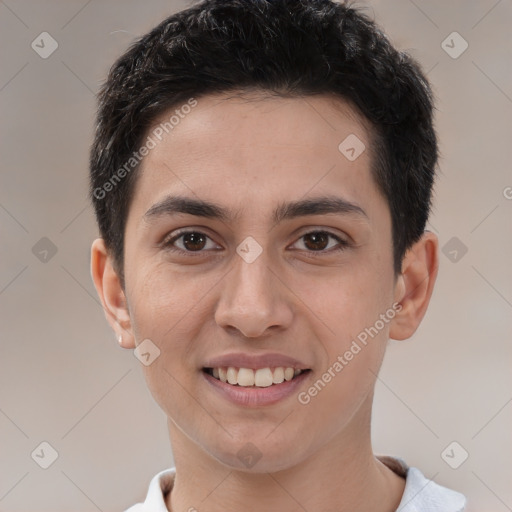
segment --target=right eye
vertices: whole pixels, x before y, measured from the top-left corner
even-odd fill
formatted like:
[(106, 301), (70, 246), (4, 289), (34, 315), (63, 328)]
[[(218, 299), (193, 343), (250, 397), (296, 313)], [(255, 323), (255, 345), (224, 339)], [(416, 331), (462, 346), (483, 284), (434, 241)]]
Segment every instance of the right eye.
[[(199, 231), (188, 230), (179, 232), (170, 238), (163, 242), (163, 246), (169, 251), (189, 254), (192, 253), (204, 252), (203, 249), (208, 248), (208, 241), (214, 244), (210, 237)], [(181, 247), (175, 245), (176, 241), (180, 241)], [(210, 245), (209, 250), (213, 249)]]

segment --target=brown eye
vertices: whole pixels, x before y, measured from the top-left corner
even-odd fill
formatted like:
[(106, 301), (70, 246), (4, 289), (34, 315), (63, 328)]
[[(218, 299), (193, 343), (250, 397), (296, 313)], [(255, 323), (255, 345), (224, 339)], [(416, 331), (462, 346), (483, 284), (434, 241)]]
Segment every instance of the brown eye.
[(305, 245), (308, 249), (313, 250), (324, 250), (328, 245), (329, 239), (329, 235), (324, 232), (315, 232), (304, 235)]
[(188, 231), (179, 233), (162, 244), (167, 250), (185, 253), (192, 253), (196, 252), (198, 253), (205, 252), (205, 250), (214, 248), (215, 245), (212, 240), (208, 236), (201, 232), (193, 231)]
[(201, 233), (191, 232), (183, 235), (182, 234), (183, 244), (187, 250), (195, 251), (203, 249), (206, 244), (206, 236)]
[[(341, 238), (329, 232), (316, 230), (318, 231), (312, 231), (303, 235), (300, 239), (304, 247), (307, 252), (313, 252), (330, 253), (342, 250), (349, 246), (349, 243)], [(338, 242), (333, 244), (330, 240)]]

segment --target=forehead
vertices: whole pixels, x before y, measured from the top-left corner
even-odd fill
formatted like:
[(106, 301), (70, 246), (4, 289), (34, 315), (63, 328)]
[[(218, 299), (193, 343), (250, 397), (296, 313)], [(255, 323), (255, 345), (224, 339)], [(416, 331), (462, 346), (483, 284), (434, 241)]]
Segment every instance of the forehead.
[(331, 194), (338, 188), (349, 202), (360, 203), (362, 198), (375, 199), (378, 193), (370, 173), (371, 155), (368, 124), (346, 103), (339, 99), (328, 96), (282, 98), (253, 93), (242, 96), (222, 94), (200, 97), (193, 108), (180, 110), (180, 106), (175, 106), (155, 121), (147, 136), (151, 136), (175, 114), (172, 129), (159, 140), (153, 135), (156, 145), (142, 161), (136, 186), (132, 208), (139, 219), (155, 203), (171, 193), (223, 202), (233, 210), (274, 205), (287, 196), (289, 200), (309, 195)]

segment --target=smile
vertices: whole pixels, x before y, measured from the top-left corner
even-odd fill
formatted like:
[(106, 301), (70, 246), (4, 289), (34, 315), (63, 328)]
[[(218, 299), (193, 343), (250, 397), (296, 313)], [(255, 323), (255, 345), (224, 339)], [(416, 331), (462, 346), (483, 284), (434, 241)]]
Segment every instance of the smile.
[(204, 368), (203, 371), (220, 381), (234, 386), (249, 387), (257, 387), (264, 388), (280, 384), (286, 381), (290, 381), (304, 372), (309, 370), (294, 369), (293, 367), (278, 367), (270, 368), (270, 367), (254, 369), (248, 368), (238, 368), (230, 366), (226, 367)]

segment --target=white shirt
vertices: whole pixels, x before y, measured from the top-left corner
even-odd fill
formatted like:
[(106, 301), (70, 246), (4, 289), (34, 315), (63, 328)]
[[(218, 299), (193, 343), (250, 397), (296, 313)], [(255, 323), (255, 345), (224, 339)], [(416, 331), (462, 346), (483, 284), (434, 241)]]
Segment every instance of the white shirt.
[[(466, 505), (466, 498), (460, 493), (437, 484), (432, 480), (428, 480), (418, 468), (408, 467), (402, 459), (386, 456), (376, 456), (379, 460), (399, 475), (406, 479), (404, 492), (396, 512), (463, 512)], [(175, 467), (160, 472), (152, 478), (145, 501), (134, 505), (124, 512), (168, 512), (165, 503), (165, 498), (172, 489), (175, 475)]]

